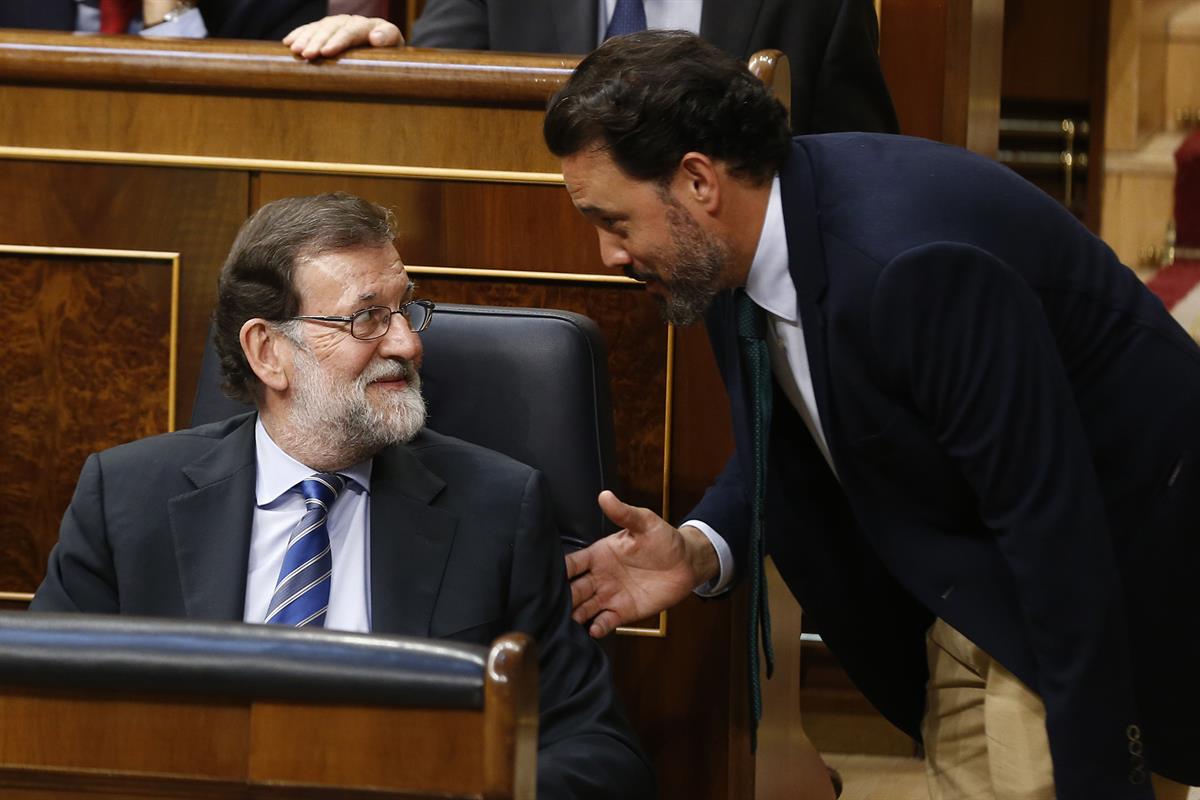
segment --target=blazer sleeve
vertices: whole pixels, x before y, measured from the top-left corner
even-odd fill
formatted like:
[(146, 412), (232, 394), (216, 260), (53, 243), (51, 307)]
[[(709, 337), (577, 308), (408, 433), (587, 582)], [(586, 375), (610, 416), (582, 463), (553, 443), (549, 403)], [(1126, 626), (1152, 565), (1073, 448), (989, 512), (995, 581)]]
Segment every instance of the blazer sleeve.
[(538, 797), (548, 800), (600, 800), (616, 797), (636, 799), (656, 796), (653, 772), (619, 706), (608, 661), (596, 642), (570, 618), (570, 598), (564, 563), (541, 472), (533, 472), (525, 487), (514, 553), (509, 599), (509, 620), (514, 628), (536, 637), (539, 665), (539, 714)]
[(1071, 385), (1038, 297), (1016, 271), (987, 252), (965, 245), (938, 243), (912, 249), (896, 258), (881, 271), (870, 305), (871, 339), (887, 384), (928, 423), (941, 446), (972, 487), (983, 523), (993, 532), (999, 552), (1011, 570), (1037, 668), (1037, 690), (1043, 701), (1059, 800), (1091, 798), (1150, 798), (1150, 788), (1130, 783), (1130, 726), (1138, 724), (1122, 588), (1110, 540), (1103, 496)]
[(715, 481), (705, 492), (700, 501), (683, 519), (703, 521), (713, 528), (729, 546), (734, 562), (734, 582), (740, 577), (746, 562), (751, 514), (751, 510), (736, 451), (730, 457)]
[(483, 50), (490, 49), (488, 9), (485, 0), (428, 0), (420, 17), (414, 24), (411, 44), (415, 46), (437, 48)]
[(883, 77), (878, 56), (879, 40), (878, 22), (872, 0), (842, 0), (816, 74), (807, 118), (793, 116), (793, 130), (806, 133), (857, 131), (887, 133), (899, 133), (899, 127), (892, 101)]
[(797, 134), (854, 131), (896, 133), (899, 128), (894, 108), (882, 72), (878, 56), (879, 30), (873, 2), (869, 0), (807, 0), (803, 4), (790, 0), (768, 0), (746, 57), (763, 48), (778, 48), (789, 56), (792, 85), (791, 128)]
[(62, 520), (58, 542), (51, 551), (45, 578), (37, 590), (30, 606), (31, 611), (119, 613), (114, 563), (106, 532), (103, 481), (100, 457), (93, 453), (85, 462), (72, 500)]

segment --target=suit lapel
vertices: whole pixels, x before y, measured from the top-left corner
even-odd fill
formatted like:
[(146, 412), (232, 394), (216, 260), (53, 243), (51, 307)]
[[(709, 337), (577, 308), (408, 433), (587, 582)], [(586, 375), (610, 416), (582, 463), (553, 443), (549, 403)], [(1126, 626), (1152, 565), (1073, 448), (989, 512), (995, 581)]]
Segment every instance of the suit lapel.
[(789, 259), (789, 268), (797, 292), (798, 308), (804, 334), (810, 370), (821, 427), (832, 454), (836, 460), (835, 439), (830, 435), (834, 413), (829, 401), (829, 362), (827, 357), (826, 318), (822, 302), (828, 286), (828, 275), (819, 226), (819, 210), (816, 204), (813, 168), (805, 150), (794, 141), (791, 152), (780, 171), (781, 191)]
[(550, 0), (549, 4), (553, 18), (558, 46), (561, 53), (581, 54), (590, 52), (595, 49), (598, 38), (598, 12), (595, 0)]
[(371, 629), (375, 632), (428, 637), (434, 608), (457, 527), (457, 517), (429, 505), (445, 486), (444, 482), (425, 467), (410, 450), (404, 447), (391, 447), (375, 457), (371, 476), (370, 551)]
[(705, 0), (702, 7), (700, 30), (700, 36), (739, 58), (747, 58), (751, 55), (748, 50), (752, 34), (762, 6), (762, 0)]
[(256, 415), (251, 414), (209, 453), (182, 469), (196, 489), (168, 500), (168, 511), (187, 616), (196, 619), (241, 620), (244, 615), (247, 567), (253, 510), (255, 506), (255, 454), (254, 435)]

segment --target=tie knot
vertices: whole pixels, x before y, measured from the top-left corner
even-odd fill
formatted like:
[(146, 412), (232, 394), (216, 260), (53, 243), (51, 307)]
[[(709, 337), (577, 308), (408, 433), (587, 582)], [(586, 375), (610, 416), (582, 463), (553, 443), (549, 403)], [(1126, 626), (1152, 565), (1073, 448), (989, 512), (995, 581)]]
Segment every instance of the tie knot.
[(647, 30), (647, 22), (643, 0), (617, 0), (613, 15), (605, 34), (605, 39)]
[(766, 333), (766, 313), (760, 306), (755, 303), (743, 289), (737, 289), (735, 293), (735, 303), (739, 338), (765, 339)]
[(299, 482), (299, 488), (306, 501), (316, 501), (328, 509), (332, 504), (345, 485), (345, 478), (338, 473), (317, 473)]

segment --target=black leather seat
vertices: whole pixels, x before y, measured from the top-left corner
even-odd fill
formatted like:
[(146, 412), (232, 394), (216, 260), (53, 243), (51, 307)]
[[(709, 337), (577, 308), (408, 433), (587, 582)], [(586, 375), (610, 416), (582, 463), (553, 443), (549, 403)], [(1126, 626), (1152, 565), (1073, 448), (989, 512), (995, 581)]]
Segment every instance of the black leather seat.
[(201, 697), (290, 700), (319, 699), (323, 702), (424, 708), (482, 709), (488, 648), (470, 644), (416, 638), (225, 622), (79, 614), (0, 612), (0, 678), (5, 686), (46, 687), (101, 691), (182, 694)]
[[(578, 549), (613, 530), (595, 503), (601, 489), (616, 488), (616, 461), (606, 349), (596, 324), (584, 315), (554, 310), (439, 304), (430, 327), (421, 334), (425, 355), (421, 373), (431, 429), (496, 450), (541, 470), (546, 476), (553, 499), (556, 518), (565, 549)], [(205, 351), (191, 425), (221, 420), (249, 409), (220, 391), (222, 376), (211, 337)]]

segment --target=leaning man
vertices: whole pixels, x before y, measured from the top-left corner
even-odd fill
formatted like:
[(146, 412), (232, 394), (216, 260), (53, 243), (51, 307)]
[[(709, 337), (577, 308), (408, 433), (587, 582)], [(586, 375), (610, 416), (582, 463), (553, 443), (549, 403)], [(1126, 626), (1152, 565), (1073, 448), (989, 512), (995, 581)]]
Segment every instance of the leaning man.
[[(520, 630), (537, 639), (540, 669), (538, 792), (544, 798), (652, 797), (652, 773), (618, 706), (607, 663), (595, 644), (571, 619), (563, 562), (541, 473), (501, 455), (427, 430), (418, 374), (423, 348), (418, 333), (431, 323), (433, 304), (418, 298), (395, 248), (392, 216), (381, 207), (346, 194), (330, 194), (270, 202), (245, 223), (221, 272), (215, 321), (217, 345), (229, 395), (253, 403), (257, 410), (225, 421), (122, 445), (88, 458), (31, 609), (242, 621), (450, 639), (486, 645), (503, 631)], [(307, 509), (326, 505), (325, 525), (312, 526)]]
[(730, 403), (735, 449), (724, 471), (678, 528), (605, 492), (601, 506), (623, 530), (569, 556), (578, 610), (596, 635), (674, 604), (696, 589), (713, 594), (740, 577), (748, 584), (749, 675), (756, 677), (759, 633), (769, 673), (771, 649), (761, 561), (766, 552), (846, 673), (885, 716), (922, 741), (933, 800), (1176, 800), (1200, 779), (1200, 599), (1193, 586), (1200, 562), (1200, 349), (1131, 271), (1061, 205), (1002, 166), (957, 148), (915, 138), (855, 133), (790, 137), (784, 109), (740, 62), (688, 33), (655, 31), (614, 38), (583, 60), (552, 101), (543, 128), (574, 204), (595, 227), (606, 265), (642, 279), (675, 324), (704, 320)]

